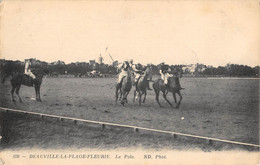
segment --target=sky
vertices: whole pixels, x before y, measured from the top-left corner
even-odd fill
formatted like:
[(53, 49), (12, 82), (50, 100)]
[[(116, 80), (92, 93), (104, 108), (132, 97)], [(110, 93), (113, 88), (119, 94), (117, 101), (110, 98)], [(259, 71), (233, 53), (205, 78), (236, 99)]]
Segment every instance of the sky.
[(101, 53), (104, 59), (104, 63), (111, 63), (112, 61), (108, 54), (109, 52), (114, 60), (120, 61), (133, 59), (135, 63), (140, 63), (145, 64), (149, 63), (158, 64), (162, 62), (169, 64), (187, 64), (202, 63), (208, 65), (219, 66), (223, 66), (229, 63), (255, 66), (260, 64), (260, 25), (259, 2), (255, 0), (242, 1), (242, 0), (195, 1), (191, 0), (181, 1), (85, 1), (58, 0), (56, 1), (40, 0), (36, 1), (30, 0), (26, 1), (8, 0), (1, 3), (0, 46), (0, 58), (15, 60), (23, 60), (29, 58), (34, 58), (48, 62), (61, 60), (67, 63), (80, 61), (81, 62), (87, 62), (93, 59), (97, 60)]

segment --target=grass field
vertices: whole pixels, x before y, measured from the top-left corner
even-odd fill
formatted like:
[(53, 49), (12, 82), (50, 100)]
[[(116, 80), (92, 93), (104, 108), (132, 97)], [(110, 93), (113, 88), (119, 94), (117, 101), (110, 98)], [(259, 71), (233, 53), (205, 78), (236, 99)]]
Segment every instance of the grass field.
[[(124, 107), (120, 104), (114, 105), (114, 89), (115, 78), (45, 78), (41, 88), (41, 94), (42, 102), (37, 102), (30, 99), (35, 96), (33, 88), (22, 86), (20, 92), (22, 97), (23, 103), (12, 103), (10, 92), (11, 87), (9, 82), (2, 84), (0, 93), (1, 107), (5, 107), (43, 113), (60, 115), (85, 119), (123, 124), (145, 127), (191, 134), (255, 144), (259, 144), (259, 79), (216, 79), (194, 78), (182, 78), (181, 83), (185, 90), (182, 89), (183, 101), (179, 109), (172, 109), (160, 96), (160, 101), (165, 108), (160, 108), (156, 102), (154, 91), (148, 91), (146, 103), (141, 106), (132, 102), (134, 92), (130, 92), (128, 99), (129, 102)], [(52, 130), (52, 134), (47, 136), (50, 138), (47, 142), (41, 132), (52, 126), (49, 122), (38, 121), (40, 129), (31, 129), (36, 132), (32, 135), (37, 142), (27, 144), (27, 146), (50, 147), (59, 142), (58, 137), (69, 129), (76, 134), (79, 130), (83, 131), (74, 136), (75, 143), (65, 143), (62, 140), (58, 146), (79, 146), (76, 144), (94, 144), (91, 142), (87, 142), (81, 137), (84, 132), (81, 128), (69, 128), (54, 122)], [(124, 147), (135, 146), (134, 140), (138, 142), (141, 146), (152, 147), (152, 148), (169, 146), (167, 139), (148, 138), (150, 142), (146, 140), (136, 140), (132, 133), (125, 137), (127, 133), (123, 132), (115, 133), (126, 140), (133, 139), (127, 143), (119, 140), (110, 132), (103, 132), (98, 134), (92, 130), (92, 140), (96, 138), (97, 145), (86, 145), (89, 147)], [(26, 119), (18, 119), (14, 122), (20, 122), (16, 128), (15, 123), (13, 130), (22, 130), (27, 131), (30, 125), (37, 125), (37, 120), (28, 120), (29, 124), (23, 123)], [(21, 133), (19, 138), (15, 138), (13, 147), (25, 147), (20, 142), (29, 137)], [(196, 146), (180, 141), (180, 143), (175, 143), (174, 147), (180, 148), (191, 148)], [(173, 102), (172, 94), (168, 94), (169, 101)], [(59, 125), (64, 131), (55, 131)], [(102, 136), (109, 137), (108, 141), (102, 139)], [(167, 141), (156, 145), (157, 141)], [(38, 134), (42, 139), (35, 138)], [(79, 138), (83, 141), (76, 142)], [(198, 147), (203, 148), (203, 144)], [(180, 119), (184, 116), (184, 120)], [(89, 128), (84, 130), (89, 131)]]

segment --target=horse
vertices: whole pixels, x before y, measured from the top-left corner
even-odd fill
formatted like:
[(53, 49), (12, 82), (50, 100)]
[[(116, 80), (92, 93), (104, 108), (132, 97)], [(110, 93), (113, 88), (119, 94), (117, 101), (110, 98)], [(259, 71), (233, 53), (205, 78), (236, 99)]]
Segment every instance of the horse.
[[(182, 96), (180, 92), (181, 89), (185, 89), (183, 88), (181, 88), (179, 82), (179, 77), (177, 76), (172, 77), (168, 78), (169, 87), (167, 88), (165, 85), (163, 80), (162, 79), (158, 79), (154, 81), (153, 86), (153, 88), (155, 92), (156, 96), (156, 100), (158, 103), (160, 107), (162, 107), (160, 103), (158, 98), (161, 90), (163, 94), (163, 98), (169, 103), (172, 108), (173, 106), (167, 98), (166, 95), (166, 89), (168, 92), (172, 92), (175, 103), (177, 104), (175, 108), (179, 108), (180, 105), (182, 100)], [(176, 93), (179, 95), (180, 99), (177, 103), (176, 94)]]
[(141, 75), (135, 84), (136, 90), (135, 88), (133, 102), (135, 102), (136, 97), (136, 93), (138, 93), (139, 103), (140, 106), (142, 101), (142, 96), (144, 93), (143, 103), (145, 103), (147, 93), (147, 89), (149, 84), (149, 80), (151, 80), (151, 72), (150, 68), (147, 68), (144, 73), (145, 74)]
[[(131, 77), (129, 76), (124, 76), (121, 81), (120, 83), (116, 83), (116, 99), (115, 104), (118, 101), (118, 95), (120, 95), (119, 98), (120, 96), (119, 100), (121, 100), (120, 104), (121, 103), (124, 106), (125, 103), (128, 103), (127, 98), (128, 95), (132, 87)], [(124, 98), (121, 99), (121, 97), (122, 97)]]
[(25, 67), (21, 65), (19, 61), (2, 60), (0, 60), (0, 61), (0, 71), (1, 83), (4, 84), (6, 78), (13, 75), (15, 73), (19, 73), (23, 72), (23, 67)]
[(33, 72), (36, 77), (33, 81), (33, 78), (28, 75), (27, 75), (23, 73), (17, 73), (13, 75), (10, 81), (12, 86), (11, 95), (12, 93), (12, 98), (13, 102), (15, 102), (14, 95), (13, 96), (14, 92), (15, 91), (19, 98), (19, 101), (22, 102), (22, 100), (19, 94), (19, 92), (21, 85), (29, 86), (30, 87), (34, 86), (35, 87), (36, 99), (37, 101), (41, 102), (40, 93), (40, 89), (42, 81), (42, 79), (45, 73), (44, 70), (40, 69), (35, 69)]

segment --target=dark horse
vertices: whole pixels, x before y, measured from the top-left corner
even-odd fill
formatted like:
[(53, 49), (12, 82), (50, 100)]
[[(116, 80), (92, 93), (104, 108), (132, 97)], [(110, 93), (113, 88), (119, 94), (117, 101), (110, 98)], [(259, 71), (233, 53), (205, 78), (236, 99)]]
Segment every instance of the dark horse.
[(145, 103), (147, 92), (147, 90), (149, 83), (148, 77), (149, 79), (151, 76), (151, 72), (150, 68), (147, 68), (144, 73), (145, 74), (141, 75), (139, 79), (138, 78), (136, 85), (135, 83), (136, 88), (134, 92), (134, 96), (133, 101), (134, 103), (136, 98), (136, 93), (138, 93), (139, 103), (140, 106), (142, 101), (142, 96), (144, 93), (143, 103)]
[(19, 98), (19, 101), (22, 102), (21, 98), (19, 94), (19, 92), (21, 85), (29, 86), (30, 87), (34, 86), (35, 88), (36, 95), (36, 99), (37, 101), (41, 101), (40, 94), (40, 88), (42, 81), (43, 76), (45, 72), (43, 71), (45, 70), (37, 69), (36, 71), (36, 68), (33, 72), (36, 77), (34, 81), (30, 76), (29, 76), (25, 74), (21, 73), (14, 74), (10, 81), (11, 81), (12, 88), (11, 92), (12, 96), (12, 99), (15, 103), (14, 94), (13, 96), (14, 91), (15, 91)]
[[(175, 103), (177, 103), (176, 108), (179, 108), (180, 105), (182, 100), (182, 96), (180, 92), (181, 89), (184, 89), (180, 87), (179, 81), (179, 77), (177, 76), (175, 77), (171, 77), (168, 79), (169, 83), (169, 88), (166, 87), (162, 79), (157, 79), (153, 84), (153, 88), (155, 92), (156, 96), (156, 100), (158, 103), (160, 107), (162, 107), (159, 101), (159, 95), (160, 91), (162, 91), (164, 99), (169, 103), (172, 108), (173, 106), (166, 97), (166, 90), (168, 90), (168, 92), (172, 92)], [(176, 92), (180, 97), (180, 100), (177, 102), (176, 96)]]
[[(116, 83), (116, 99), (115, 104), (118, 100), (118, 96), (120, 95), (120, 99), (119, 100), (121, 99), (121, 103), (123, 105), (128, 102), (127, 99), (127, 97), (132, 87), (131, 77), (129, 76), (124, 76), (121, 81), (120, 83)], [(123, 97), (122, 100), (121, 97), (122, 97)]]
[(20, 73), (24, 71), (24, 66), (21, 65), (19, 61), (2, 60), (0, 58), (0, 73), (1, 81), (2, 85), (4, 83), (6, 78), (13, 75), (15, 73)]

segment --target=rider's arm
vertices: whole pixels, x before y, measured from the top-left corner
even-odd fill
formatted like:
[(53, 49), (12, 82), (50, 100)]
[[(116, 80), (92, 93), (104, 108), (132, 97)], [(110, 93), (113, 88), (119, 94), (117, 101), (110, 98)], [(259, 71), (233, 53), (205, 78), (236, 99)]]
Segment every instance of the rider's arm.
[(134, 64), (132, 68), (134, 72), (137, 72), (138, 70)]

